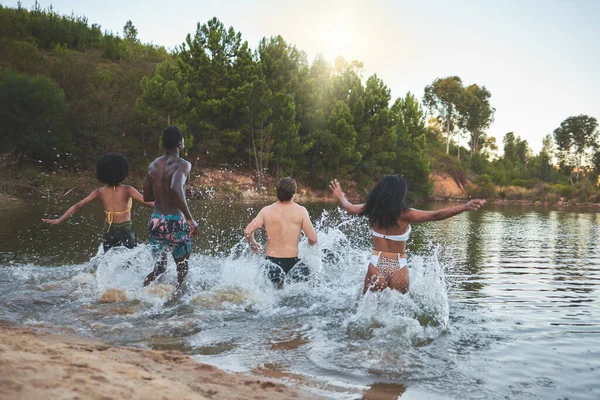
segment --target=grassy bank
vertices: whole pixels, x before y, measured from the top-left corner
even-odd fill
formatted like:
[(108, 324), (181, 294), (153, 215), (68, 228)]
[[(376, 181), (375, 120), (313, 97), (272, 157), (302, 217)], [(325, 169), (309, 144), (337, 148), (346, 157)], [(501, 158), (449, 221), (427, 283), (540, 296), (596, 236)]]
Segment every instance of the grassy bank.
[[(552, 184), (534, 180), (516, 181), (514, 185), (502, 186), (494, 185), (488, 175), (481, 175), (466, 181), (464, 185), (446, 173), (434, 173), (429, 177), (433, 184), (433, 191), (429, 200), (444, 201), (463, 201), (469, 198), (482, 198), (498, 203), (515, 203), (561, 205), (583, 205), (600, 206), (600, 189), (590, 182), (580, 182), (574, 185)], [(100, 185), (92, 171), (74, 171), (60, 170), (52, 172), (33, 167), (5, 169), (0, 182), (0, 202), (4, 203), (43, 197), (85, 196)], [(276, 182), (273, 177), (265, 176), (262, 188), (257, 188), (256, 177), (250, 170), (223, 168), (197, 168), (193, 170), (188, 188), (188, 197), (194, 199), (211, 199), (245, 201), (271, 201), (276, 198), (275, 187)], [(329, 189), (314, 189), (306, 182), (298, 181), (298, 202), (312, 202), (334, 201)], [(345, 191), (350, 199), (363, 201), (369, 188), (361, 188), (354, 182), (343, 182)], [(144, 177), (143, 173), (137, 172), (129, 176), (124, 183), (135, 187), (141, 190)]]
[[(7, 168), (0, 181), (0, 200), (28, 200), (42, 197), (47, 198), (74, 196), (85, 196), (101, 185), (97, 180), (93, 171), (69, 171), (65, 170), (47, 171), (33, 167), (19, 168)], [(192, 171), (190, 182), (187, 189), (188, 197), (194, 199), (217, 199), (247, 201), (270, 201), (276, 198), (274, 178), (266, 176), (262, 188), (257, 188), (256, 180), (252, 172), (223, 167), (206, 169), (197, 168)], [(302, 202), (319, 201), (334, 201), (329, 190), (317, 190), (311, 188), (303, 182), (298, 182), (298, 200)], [(128, 176), (124, 183), (135, 187), (141, 191), (145, 174), (137, 172)], [(349, 194), (359, 197), (354, 184), (348, 184)]]
[(573, 185), (555, 184), (545, 182), (533, 179), (527, 180), (514, 180), (512, 185), (504, 186), (500, 186), (494, 185), (490, 177), (486, 175), (480, 175), (471, 183), (466, 186), (466, 191), (470, 197), (478, 197), (499, 202), (537, 203), (555, 205), (567, 205), (571, 204), (576, 205), (600, 205), (600, 191), (594, 183), (587, 181), (580, 181)]

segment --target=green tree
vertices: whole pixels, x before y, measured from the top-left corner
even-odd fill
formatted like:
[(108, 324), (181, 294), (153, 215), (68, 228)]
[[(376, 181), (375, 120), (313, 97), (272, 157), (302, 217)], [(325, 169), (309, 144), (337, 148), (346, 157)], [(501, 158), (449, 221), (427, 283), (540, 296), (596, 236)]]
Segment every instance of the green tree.
[(195, 35), (188, 35), (185, 42), (178, 50), (178, 55), (185, 79), (190, 84), (190, 112), (188, 118), (188, 127), (194, 135), (197, 146), (195, 150), (206, 154), (207, 161), (218, 163), (229, 162), (238, 163), (243, 161), (243, 155), (247, 153), (244, 148), (248, 121), (247, 117), (248, 109), (246, 101), (252, 90), (251, 86), (254, 60), (247, 43), (242, 40), (242, 35), (231, 27), (227, 28), (218, 19), (214, 18), (203, 24), (198, 23)]
[(497, 154), (498, 148), (496, 137), (492, 136), (488, 136), (486, 135), (480, 143), (480, 153), (487, 159)]
[(357, 146), (363, 157), (361, 164), (363, 169), (367, 172), (370, 179), (374, 179), (385, 173), (393, 171), (390, 164), (396, 158), (395, 147), (397, 139), (393, 115), (389, 108), (389, 104), (391, 97), (390, 90), (376, 74), (367, 79), (366, 85), (363, 97), (364, 107), (363, 119), (364, 123), (358, 132)]
[(528, 144), (526, 140), (517, 137), (515, 145), (515, 152), (517, 159), (523, 166), (527, 167), (529, 161), (532, 155), (532, 151)]
[(131, 20), (128, 20), (125, 25), (123, 29), (123, 34), (124, 38), (133, 42), (138, 43), (139, 43), (138, 35), (138, 31), (133, 24)]
[(429, 179), (431, 168), (427, 152), (426, 143), (427, 129), (425, 125), (425, 116), (420, 104), (414, 96), (409, 92), (404, 98), (398, 98), (391, 109), (396, 123), (396, 129), (397, 143), (395, 147), (396, 151), (396, 157), (393, 163), (395, 172), (403, 174), (409, 185), (411, 196), (422, 199), (427, 197), (431, 193), (432, 185)]
[(592, 161), (594, 168), (595, 173), (599, 175), (600, 175), (600, 150), (595, 152), (593, 157)]
[(445, 127), (447, 139), (446, 150), (446, 154), (449, 154), (449, 149), (451, 137), (458, 122), (459, 114), (459, 109), (464, 98), (464, 90), (462, 80), (457, 76), (436, 79), (432, 84), (426, 87), (423, 101), (425, 105), (433, 115), (435, 115)]
[(189, 86), (185, 81), (182, 73), (176, 62), (172, 60), (166, 60), (157, 65), (155, 75), (151, 78), (146, 76), (142, 78), (140, 84), (142, 92), (136, 102), (136, 110), (148, 120), (152, 121), (163, 120), (168, 126), (172, 124), (172, 119), (181, 116), (186, 112), (190, 102), (190, 98), (188, 96)]
[(300, 123), (297, 119), (296, 97), (302, 72), (308, 68), (305, 54), (299, 51), (294, 46), (288, 45), (280, 35), (269, 39), (264, 38), (260, 41), (257, 52), (267, 86), (271, 93), (269, 107), (272, 112), (267, 119), (267, 125), (272, 126), (273, 142), (271, 163), (272, 162), (276, 176), (293, 173), (296, 168), (299, 156), (307, 151), (308, 147), (301, 142), (299, 133)]
[(49, 165), (62, 153), (68, 150), (71, 143), (70, 133), (64, 128), (64, 115), (67, 108), (64, 93), (52, 79), (44, 77), (33, 77), (11, 70), (4, 70), (0, 77), (0, 123), (5, 133), (4, 139), (0, 145), (2, 153), (10, 153), (18, 160), (25, 158), (43, 162)]
[(543, 137), (543, 145), (539, 155), (540, 164), (539, 169), (539, 176), (541, 180), (548, 182), (551, 180), (552, 172), (552, 161), (554, 153), (554, 145), (552, 135), (549, 134)]
[(463, 129), (470, 133), (470, 140), (471, 156), (479, 152), (480, 145), (486, 138), (484, 131), (490, 126), (494, 119), (495, 109), (490, 104), (491, 93), (483, 86), (473, 84), (465, 88), (464, 99), (460, 107), (461, 115), (460, 124)]
[(562, 122), (559, 128), (554, 130), (554, 138), (556, 143), (558, 158), (561, 164), (570, 170), (570, 181), (574, 186), (573, 175), (575, 175), (575, 183), (579, 180), (581, 174), (586, 172), (591, 166), (593, 157), (599, 146), (598, 139), (599, 133), (597, 119), (586, 115), (570, 116)]
[(357, 135), (353, 123), (353, 117), (349, 106), (343, 101), (337, 100), (334, 104), (330, 114), (327, 120), (327, 134), (324, 140), (323, 153), (324, 167), (323, 172), (331, 171), (335, 171), (337, 175), (343, 178), (349, 177), (351, 172), (362, 158), (362, 154), (356, 150)]
[(517, 154), (516, 150), (517, 140), (513, 132), (509, 132), (505, 134), (503, 140), (503, 144), (504, 158), (513, 162), (517, 161)]
[(272, 149), (274, 141), (273, 127), (269, 120), (273, 110), (269, 106), (272, 94), (265, 81), (265, 77), (262, 73), (261, 64), (257, 63), (255, 66), (255, 74), (253, 78), (251, 89), (248, 100), (248, 109), (246, 130), (249, 137), (250, 145), (249, 150), (257, 177), (257, 190), (262, 190), (265, 174), (268, 169), (269, 162), (272, 156)]

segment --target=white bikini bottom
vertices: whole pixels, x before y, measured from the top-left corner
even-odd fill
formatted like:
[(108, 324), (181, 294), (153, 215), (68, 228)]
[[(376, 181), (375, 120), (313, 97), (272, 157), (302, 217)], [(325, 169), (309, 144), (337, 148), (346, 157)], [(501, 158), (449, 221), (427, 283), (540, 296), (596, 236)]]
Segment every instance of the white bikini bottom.
[(373, 266), (388, 280), (392, 277), (394, 273), (400, 271), (407, 266), (407, 258), (403, 257), (400, 257), (400, 253), (396, 253), (377, 251), (374, 250), (370, 261)]

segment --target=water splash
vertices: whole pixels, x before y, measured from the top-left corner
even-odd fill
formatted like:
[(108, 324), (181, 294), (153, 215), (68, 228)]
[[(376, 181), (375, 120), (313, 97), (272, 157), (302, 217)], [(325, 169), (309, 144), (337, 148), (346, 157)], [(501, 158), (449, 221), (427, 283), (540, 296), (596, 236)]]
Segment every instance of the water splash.
[[(116, 248), (92, 258), (89, 263), (52, 268), (32, 265), (13, 265), (0, 269), (0, 286), (22, 287), (21, 297), (11, 294), (12, 306), (2, 310), (2, 319), (35, 321), (39, 325), (70, 329), (81, 334), (88, 334), (113, 343), (126, 344), (140, 343), (153, 348), (175, 348), (196, 356), (199, 360), (212, 363), (230, 370), (250, 372), (267, 364), (276, 365), (301, 375), (315, 375), (314, 370), (359, 374), (375, 372), (409, 374), (419, 362), (418, 349), (432, 342), (448, 328), (449, 312), (443, 264), (439, 261), (437, 249), (430, 249), (424, 254), (410, 254), (410, 292), (405, 295), (392, 290), (362, 295), (362, 286), (371, 251), (369, 228), (364, 219), (350, 216), (339, 209), (323, 213), (315, 224), (320, 243), (312, 248), (303, 236), (299, 246), (299, 255), (312, 271), (308, 282), (288, 283), (278, 291), (267, 278), (263, 258), (255, 255), (242, 239), (223, 254), (213, 255), (194, 253), (191, 258), (186, 288), (181, 295), (175, 296), (176, 269), (173, 260), (169, 259), (166, 273), (153, 285), (143, 288), (144, 277), (154, 268), (150, 248), (142, 244), (134, 249)], [(24, 301), (32, 292), (41, 304)], [(112, 293), (114, 302), (107, 302), (108, 293)], [(7, 283), (7, 273), (15, 282)]]

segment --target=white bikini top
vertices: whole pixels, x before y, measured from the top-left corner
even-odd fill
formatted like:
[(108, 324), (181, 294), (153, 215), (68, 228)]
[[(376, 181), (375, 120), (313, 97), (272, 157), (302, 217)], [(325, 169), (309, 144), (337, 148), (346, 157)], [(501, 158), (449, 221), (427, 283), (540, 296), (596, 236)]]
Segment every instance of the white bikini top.
[(406, 241), (410, 238), (411, 229), (410, 223), (407, 229), (404, 234), (398, 235), (390, 235), (382, 234), (373, 230), (372, 231), (372, 235), (376, 237), (377, 237), (394, 241)]

